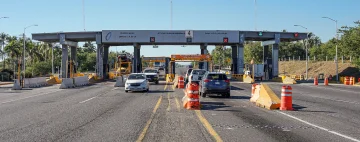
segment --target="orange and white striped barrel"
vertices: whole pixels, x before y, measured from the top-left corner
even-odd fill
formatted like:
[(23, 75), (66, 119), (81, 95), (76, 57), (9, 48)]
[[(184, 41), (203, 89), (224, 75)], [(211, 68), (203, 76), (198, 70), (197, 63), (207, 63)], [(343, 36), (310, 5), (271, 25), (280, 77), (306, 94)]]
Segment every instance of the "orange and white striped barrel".
[(318, 83), (318, 78), (316, 76), (314, 79), (314, 85), (316, 85), (317, 87)]
[(293, 110), (292, 105), (292, 87), (290, 86), (283, 86), (282, 89), (281, 95), (281, 99), (280, 110)]
[(344, 85), (350, 85), (350, 77), (346, 76), (344, 80)]
[(349, 82), (348, 86), (349, 85), (353, 85), (354, 84), (353, 81), (354, 83), (354, 78), (352, 77), (350, 77)]
[(184, 77), (183, 76), (179, 76), (178, 79), (178, 83), (177, 87), (180, 89), (184, 88), (185, 86), (184, 81)]
[(328, 86), (328, 78), (326, 77), (324, 81), (324, 85), (327, 86)]
[(251, 97), (253, 97), (253, 95), (254, 95), (257, 84), (255, 82), (253, 85), (252, 83), (252, 87), (251, 91), (252, 89), (251, 93)]

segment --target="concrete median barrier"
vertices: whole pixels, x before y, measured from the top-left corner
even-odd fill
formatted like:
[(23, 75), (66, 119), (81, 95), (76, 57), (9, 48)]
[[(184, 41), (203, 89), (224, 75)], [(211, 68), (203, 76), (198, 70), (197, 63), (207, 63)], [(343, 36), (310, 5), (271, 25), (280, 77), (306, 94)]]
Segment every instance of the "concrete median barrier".
[(280, 108), (280, 103), (281, 101), (276, 95), (270, 88), (269, 86), (265, 84), (261, 84), (256, 86), (254, 95), (250, 99), (250, 101), (256, 104), (257, 106), (262, 107), (269, 109), (276, 109)]
[(249, 76), (244, 76), (243, 82), (246, 83), (251, 83), (249, 84), (254, 83), (254, 79)]
[(74, 82), (74, 86), (76, 87), (80, 86), (84, 86), (89, 85), (89, 81), (87, 76), (81, 76), (79, 77), (75, 77), (73, 78)]
[(176, 87), (177, 89), (178, 81), (178, 75), (176, 74), (174, 79), (173, 80), (173, 87), (172, 85), (173, 91)]
[(73, 78), (64, 78), (63, 77), (62, 82), (59, 88), (60, 89), (74, 88), (75, 86), (73, 80)]
[(14, 84), (13, 85), (12, 90), (21, 90), (22, 88), (21, 89), (20, 82), (18, 80), (14, 80)]
[(282, 83), (283, 81), (283, 84), (296, 84), (297, 82), (292, 78), (287, 76), (283, 79)]
[(40, 77), (36, 78), (25, 78), (24, 81), (25, 81), (24, 84), (24, 88), (35, 88), (44, 86), (48, 85), (47, 80), (46, 82), (46, 77)]
[(123, 76), (119, 76), (116, 78), (116, 82), (114, 86), (115, 87), (125, 87), (125, 77)]

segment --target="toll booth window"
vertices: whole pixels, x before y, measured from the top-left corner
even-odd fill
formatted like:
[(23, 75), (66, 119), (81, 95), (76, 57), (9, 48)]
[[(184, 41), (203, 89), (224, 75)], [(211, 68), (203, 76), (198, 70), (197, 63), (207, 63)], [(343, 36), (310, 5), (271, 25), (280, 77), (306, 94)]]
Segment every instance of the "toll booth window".
[(208, 74), (207, 79), (212, 80), (227, 80), (227, 76), (224, 74)]

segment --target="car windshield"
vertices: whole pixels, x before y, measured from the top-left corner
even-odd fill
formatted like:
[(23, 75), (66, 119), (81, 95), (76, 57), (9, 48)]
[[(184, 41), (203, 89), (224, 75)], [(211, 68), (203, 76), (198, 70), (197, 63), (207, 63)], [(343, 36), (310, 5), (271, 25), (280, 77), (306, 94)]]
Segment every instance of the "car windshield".
[(193, 69), (192, 74), (204, 75), (206, 72), (205, 70), (194, 70)]
[(129, 80), (133, 80), (146, 79), (146, 77), (142, 74), (133, 74), (129, 76), (128, 79)]
[(208, 74), (207, 77), (207, 79), (212, 80), (227, 80), (227, 76), (224, 74)]
[(145, 70), (144, 73), (157, 73), (157, 70)]

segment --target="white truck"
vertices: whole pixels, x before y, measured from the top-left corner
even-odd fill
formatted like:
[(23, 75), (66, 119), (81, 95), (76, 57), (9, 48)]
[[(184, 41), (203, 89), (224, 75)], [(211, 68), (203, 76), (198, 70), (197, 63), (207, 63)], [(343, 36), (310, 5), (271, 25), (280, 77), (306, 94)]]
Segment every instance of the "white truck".
[[(262, 79), (264, 76), (265, 75), (264, 70), (264, 64), (252, 64), (254, 65), (249, 65), (249, 70), (245, 71), (245, 74), (250, 76), (254, 75), (254, 78), (256, 80), (262, 80)], [(253, 73), (254, 71), (254, 74)]]

